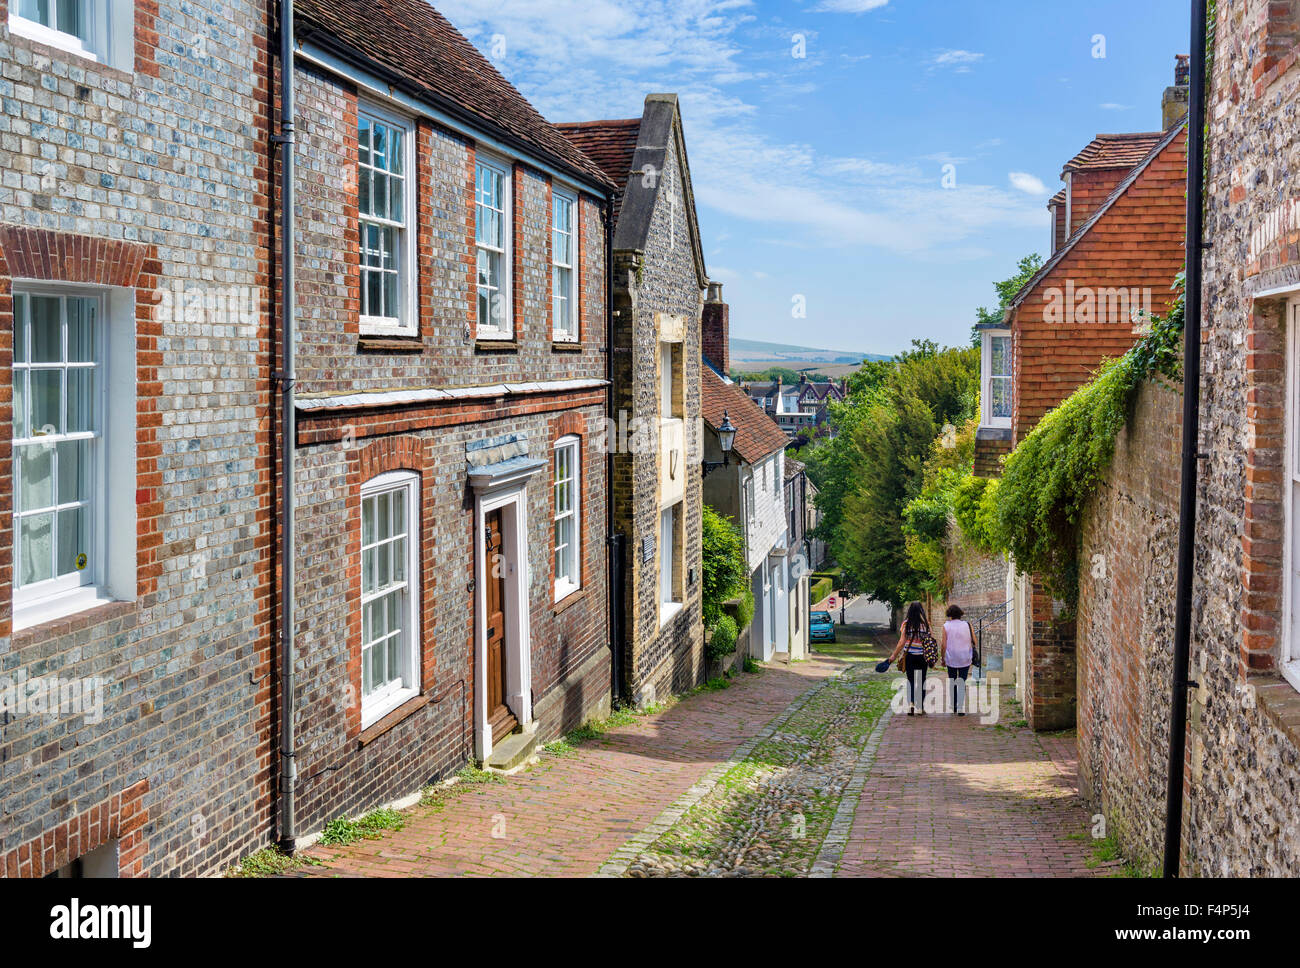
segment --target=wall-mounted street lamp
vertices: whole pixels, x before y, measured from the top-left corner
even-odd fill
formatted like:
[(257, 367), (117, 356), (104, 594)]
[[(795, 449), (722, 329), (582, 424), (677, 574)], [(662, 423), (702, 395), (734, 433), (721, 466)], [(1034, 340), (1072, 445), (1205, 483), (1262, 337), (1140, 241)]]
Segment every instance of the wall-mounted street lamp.
[(729, 412), (724, 409), (724, 419), (717, 431), (720, 447), (725, 459), (721, 462), (712, 462), (706, 461), (702, 463), (703, 477), (707, 475), (717, 468), (729, 465), (729, 455), (734, 445), (736, 429), (729, 420)]

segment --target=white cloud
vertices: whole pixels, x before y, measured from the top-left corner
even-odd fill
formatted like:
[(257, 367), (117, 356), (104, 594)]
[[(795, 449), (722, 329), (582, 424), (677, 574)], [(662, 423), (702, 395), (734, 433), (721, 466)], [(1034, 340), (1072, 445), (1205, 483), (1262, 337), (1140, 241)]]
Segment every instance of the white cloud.
[[(742, 79), (766, 52), (745, 52), (734, 38), (749, 19), (750, 0), (594, 0), (580, 5), (564, 0), (438, 0), (438, 9), (485, 51), (495, 33), (505, 36), (507, 52), (498, 67), (548, 119), (569, 121), (639, 116), (648, 91), (676, 91), (680, 97), (696, 197), (700, 206), (742, 220), (752, 227), (748, 241), (811, 250), (839, 247), (877, 247), (922, 258), (964, 258), (991, 229), (1040, 227), (1045, 214), (1020, 190), (963, 183), (951, 191), (941, 188), (939, 173), (911, 158), (837, 156), (803, 143), (779, 142), (757, 125), (758, 106), (739, 96), (730, 81)], [(951, 70), (980, 60), (984, 56), (966, 51), (943, 51), (935, 60)], [(863, 10), (886, 5), (875, 0), (822, 0)], [(771, 97), (774, 84), (765, 84), (756, 96)], [(711, 250), (721, 239), (705, 239)]]
[(959, 49), (943, 50), (932, 58), (931, 63), (934, 67), (950, 67), (955, 69), (959, 72), (969, 71), (971, 65), (983, 61), (985, 54)]
[(817, 12), (843, 13), (858, 14), (885, 7), (890, 0), (824, 0), (812, 9)]
[(1131, 110), (1133, 106), (1109, 102), (1098, 105), (1101, 110), (1114, 111), (1124, 111)]
[(1047, 188), (1041, 180), (1032, 174), (1021, 172), (1010, 172), (1008, 176), (1011, 185), (1016, 189), (1027, 194), (1039, 196), (1047, 194)]

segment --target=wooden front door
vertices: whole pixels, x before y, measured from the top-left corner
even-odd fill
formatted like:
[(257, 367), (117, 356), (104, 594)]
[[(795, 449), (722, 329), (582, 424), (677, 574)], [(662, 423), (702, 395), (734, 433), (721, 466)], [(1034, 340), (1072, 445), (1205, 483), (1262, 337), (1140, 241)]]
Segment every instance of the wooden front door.
[(515, 717), (506, 704), (506, 671), (505, 552), (503, 546), (500, 510), (494, 510), (485, 515), (485, 560), (487, 683), (487, 708), (493, 743), (499, 742), (518, 725)]

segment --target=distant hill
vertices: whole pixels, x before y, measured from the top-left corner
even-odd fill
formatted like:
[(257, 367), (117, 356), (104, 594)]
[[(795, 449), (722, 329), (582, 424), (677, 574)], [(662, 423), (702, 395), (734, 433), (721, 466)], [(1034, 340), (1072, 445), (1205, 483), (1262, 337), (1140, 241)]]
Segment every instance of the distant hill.
[(891, 358), (885, 355), (813, 348), (795, 345), (773, 343), (732, 337), (729, 341), (730, 352), (733, 367), (739, 363), (763, 362), (771, 364), (782, 362), (857, 365), (866, 360), (882, 360)]

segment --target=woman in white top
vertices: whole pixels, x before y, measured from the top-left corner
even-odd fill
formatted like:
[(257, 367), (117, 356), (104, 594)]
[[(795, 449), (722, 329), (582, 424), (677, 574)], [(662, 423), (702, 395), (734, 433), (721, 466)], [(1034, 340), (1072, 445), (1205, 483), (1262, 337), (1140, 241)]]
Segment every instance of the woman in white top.
[(965, 684), (974, 658), (974, 635), (969, 622), (962, 620), (963, 611), (958, 605), (950, 605), (946, 611), (947, 620), (944, 625), (941, 634), (940, 647), (950, 682), (950, 697), (955, 689), (955, 707), (958, 716), (965, 716)]

